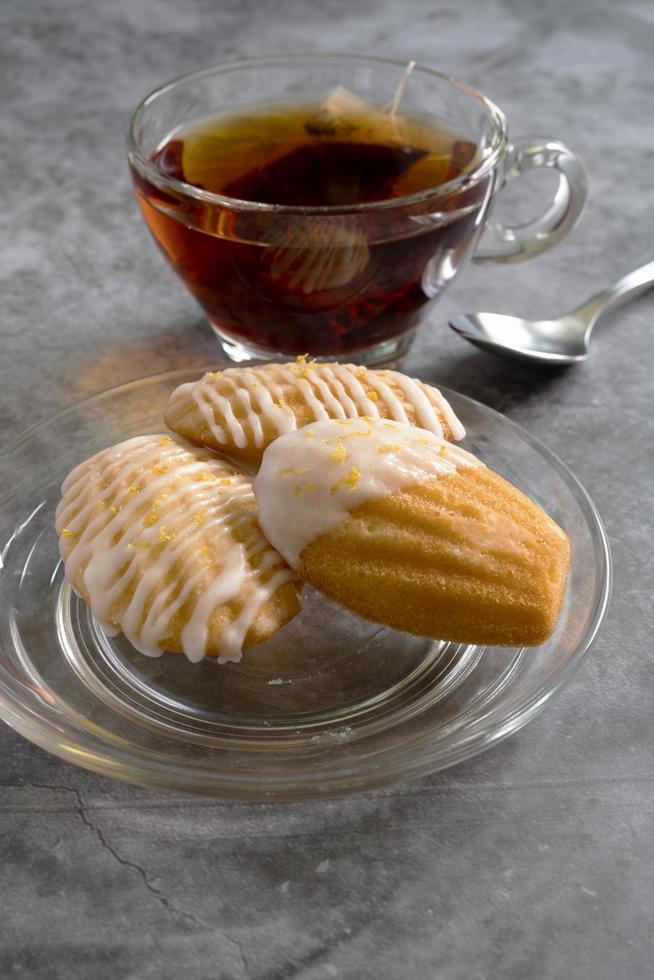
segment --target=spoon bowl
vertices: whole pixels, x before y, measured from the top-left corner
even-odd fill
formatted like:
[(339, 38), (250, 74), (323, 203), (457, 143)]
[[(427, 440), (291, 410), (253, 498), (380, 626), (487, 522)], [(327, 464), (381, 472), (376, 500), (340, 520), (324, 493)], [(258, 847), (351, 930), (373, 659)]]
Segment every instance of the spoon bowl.
[(580, 362), (588, 356), (591, 333), (601, 315), (644, 292), (654, 283), (654, 260), (628, 274), (611, 287), (595, 295), (578, 307), (557, 319), (545, 320), (531, 320), (508, 315), (484, 312), (459, 314), (450, 320), (450, 326), (465, 339), (488, 352), (524, 362), (562, 366)]
[(483, 312), (473, 314), (460, 314), (450, 319), (450, 326), (464, 338), (482, 349), (520, 361), (547, 363), (560, 366), (576, 363), (588, 357), (588, 346), (584, 336), (579, 337), (578, 322), (570, 317), (564, 317), (559, 320), (526, 320), (519, 317)]

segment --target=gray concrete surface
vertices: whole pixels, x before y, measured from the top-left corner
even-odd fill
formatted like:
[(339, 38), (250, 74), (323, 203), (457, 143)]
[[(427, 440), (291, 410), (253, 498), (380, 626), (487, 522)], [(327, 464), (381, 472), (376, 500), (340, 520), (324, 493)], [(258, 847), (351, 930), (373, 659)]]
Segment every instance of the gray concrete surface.
[(2, 727), (0, 977), (36, 980), (270, 980), (340, 978), (351, 980), (642, 980), (654, 970), (654, 747), (652, 645), (652, 538), (654, 294), (611, 317), (598, 332), (590, 361), (568, 372), (546, 374), (495, 361), (449, 335), (446, 314), (462, 308), (488, 308), (538, 315), (556, 312), (652, 255), (654, 132), (654, 7), (646, 0), (539, 0), (323, 0), (321, 4), (235, 0), (10, 0), (0, 7), (2, 177), (0, 434), (8, 442), (19, 429), (97, 389), (149, 372), (215, 359), (215, 344), (190, 298), (165, 269), (137, 214), (124, 162), (123, 132), (131, 107), (155, 83), (199, 65), (266, 52), (337, 49), (413, 57), (476, 83), (507, 111), (513, 132), (557, 134), (581, 152), (588, 166), (591, 200), (585, 220), (563, 246), (532, 263), (505, 269), (471, 268), (444, 298), (406, 365), (499, 408), (541, 438), (572, 467), (596, 501), (611, 537), (617, 582), (610, 616), (593, 654), (565, 691), (523, 732), (481, 757), (436, 776), (356, 798), (283, 806), (225, 804), (153, 792), (111, 782), (65, 764)]

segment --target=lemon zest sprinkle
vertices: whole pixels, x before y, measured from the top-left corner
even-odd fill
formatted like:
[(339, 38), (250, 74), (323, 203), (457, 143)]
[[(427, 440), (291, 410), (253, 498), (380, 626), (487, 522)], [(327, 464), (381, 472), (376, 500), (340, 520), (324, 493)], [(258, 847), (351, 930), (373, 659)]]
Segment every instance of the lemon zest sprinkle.
[(309, 354), (305, 353), (296, 357), (294, 368), (295, 373), (300, 377), (305, 378), (309, 377), (310, 372), (316, 369), (316, 363), (315, 359), (309, 359)]
[(340, 479), (331, 486), (331, 493), (333, 494), (337, 492), (341, 486), (346, 487), (352, 491), (355, 489), (361, 477), (360, 471), (353, 467), (348, 474)]
[(357, 430), (344, 434), (341, 438), (345, 439), (348, 438), (363, 437), (372, 435), (372, 430), (368, 430), (364, 431)]

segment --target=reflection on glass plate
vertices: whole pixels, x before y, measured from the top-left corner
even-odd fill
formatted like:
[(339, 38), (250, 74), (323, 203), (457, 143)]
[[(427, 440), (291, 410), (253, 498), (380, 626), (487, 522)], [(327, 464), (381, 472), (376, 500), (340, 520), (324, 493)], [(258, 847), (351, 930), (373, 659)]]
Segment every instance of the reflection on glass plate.
[(130, 781), (238, 799), (296, 799), (366, 789), (437, 770), (473, 755), (519, 729), (539, 711), (587, 654), (605, 614), (610, 588), (610, 558), (602, 525), (590, 499), (569, 470), (536, 440), (501, 415), (455, 392), (445, 392), (469, 432), (463, 445), (542, 504), (571, 537), (573, 562), (561, 619), (551, 640), (537, 649), (486, 648), (427, 640), (365, 622), (306, 588), (301, 614), (264, 644), (250, 649), (241, 663), (220, 666), (210, 659), (194, 666), (175, 653), (151, 660), (136, 653), (122, 635), (105, 636), (64, 579), (53, 524), (60, 483), (72, 466), (103, 447), (137, 434), (162, 431), (161, 413), (172, 387), (199, 376), (199, 370), (182, 370), (135, 381), (88, 399), (28, 431), (0, 457), (0, 549), (0, 716), (33, 742), (81, 766)]

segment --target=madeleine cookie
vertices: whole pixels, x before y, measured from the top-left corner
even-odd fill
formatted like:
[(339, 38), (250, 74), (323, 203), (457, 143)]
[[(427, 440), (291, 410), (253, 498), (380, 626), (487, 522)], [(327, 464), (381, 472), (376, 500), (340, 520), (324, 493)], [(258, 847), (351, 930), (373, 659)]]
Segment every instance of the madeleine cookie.
[(251, 481), (228, 463), (206, 451), (167, 436), (151, 435), (134, 438), (98, 453), (72, 471), (64, 482), (55, 520), (67, 578), (89, 604), (97, 622), (111, 630), (121, 630), (137, 650), (155, 656), (166, 650), (182, 652), (194, 663), (206, 655), (228, 660), (240, 660), (242, 647), (264, 641), (299, 611), (295, 574), (260, 532)]
[(174, 391), (165, 410), (164, 420), (171, 429), (195, 443), (258, 462), (265, 448), (280, 435), (293, 431), (315, 421), (361, 417), (386, 418), (418, 426), (446, 439), (460, 440), (465, 434), (465, 430), (442, 394), (434, 387), (395, 371), (387, 370), (371, 370), (353, 365), (328, 364), (309, 362), (301, 358), (293, 363), (234, 368), (207, 374), (196, 382), (184, 384)]
[(266, 451), (254, 485), (262, 531), (304, 579), (329, 597), (368, 619), (415, 634), (463, 642), (509, 645), (535, 645), (545, 641), (556, 625), (564, 592), (569, 560), (569, 542), (564, 532), (533, 502), (471, 454), (429, 432), (393, 422), (364, 419), (316, 423), (275, 440)]

